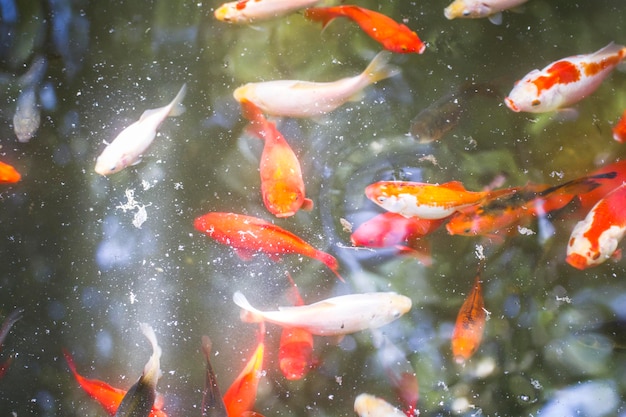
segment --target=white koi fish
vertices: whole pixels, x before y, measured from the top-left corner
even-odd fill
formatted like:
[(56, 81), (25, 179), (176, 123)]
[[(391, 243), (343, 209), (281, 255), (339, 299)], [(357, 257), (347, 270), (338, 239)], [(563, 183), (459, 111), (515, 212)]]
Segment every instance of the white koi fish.
[(444, 9), (444, 14), (447, 19), (451, 20), (457, 18), (482, 18), (487, 17), (493, 23), (498, 25), (502, 23), (502, 11), (514, 8), (524, 3), (529, 0), (454, 0), (449, 6)]
[(314, 117), (322, 115), (334, 110), (346, 102), (359, 99), (364, 88), (383, 79), (399, 74), (399, 69), (389, 65), (391, 52), (383, 51), (376, 55), (369, 65), (360, 75), (345, 78), (332, 82), (312, 82), (293, 80), (281, 80), (246, 84), (236, 89), (234, 93), (235, 99), (240, 102), (246, 100), (252, 102), (264, 112), (275, 116), (298, 117)]
[(392, 292), (353, 294), (335, 297), (308, 305), (281, 307), (276, 311), (263, 312), (253, 307), (241, 292), (236, 292), (233, 297), (233, 301), (242, 309), (241, 319), (245, 322), (258, 322), (267, 321), (285, 327), (294, 327), (304, 329), (315, 335), (329, 336), (350, 334), (366, 329), (378, 328), (397, 319), (410, 310), (412, 303), (408, 297)]
[(393, 406), (386, 401), (380, 398), (367, 393), (363, 393), (356, 397), (354, 404), (354, 411), (361, 417), (406, 417), (405, 413), (396, 407)]
[(96, 161), (95, 172), (101, 175), (108, 175), (116, 173), (131, 165), (138, 163), (142, 155), (151, 144), (155, 138), (157, 129), (168, 116), (177, 116), (184, 112), (184, 107), (181, 103), (186, 93), (186, 84), (184, 84), (179, 91), (175, 98), (166, 106), (159, 108), (146, 110), (137, 122), (135, 122), (126, 128), (105, 148)]
[(229, 23), (238, 24), (249, 24), (255, 22), (273, 19), (292, 13), (298, 10), (311, 7), (321, 0), (240, 0), (225, 3), (215, 10), (214, 14), (217, 20)]
[(505, 101), (506, 105), (515, 112), (543, 113), (565, 108), (581, 100), (594, 92), (611, 72), (626, 56), (626, 47), (612, 42), (595, 53), (572, 56), (552, 63), (540, 71), (535, 69), (515, 83), (514, 87)]
[(602, 263), (613, 256), (618, 255), (617, 246), (626, 233), (626, 195), (626, 184), (622, 184), (598, 201), (583, 220), (577, 223), (572, 231), (568, 245), (566, 261), (571, 265), (582, 270)]

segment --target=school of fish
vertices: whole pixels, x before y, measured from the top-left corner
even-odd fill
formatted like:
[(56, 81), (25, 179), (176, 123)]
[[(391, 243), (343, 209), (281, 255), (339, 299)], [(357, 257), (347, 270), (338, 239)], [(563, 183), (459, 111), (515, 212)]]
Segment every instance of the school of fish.
[[(232, 301), (242, 322), (253, 324), (249, 360), (223, 395), (211, 363), (212, 340), (203, 336), (201, 347), (207, 364), (201, 410), (203, 416), (234, 417), (260, 415), (254, 411), (259, 383), (269, 363), (276, 362), (286, 381), (302, 380), (321, 363), (315, 349), (316, 338), (330, 340), (365, 331), (372, 333), (380, 360), (401, 403), (398, 407), (375, 395), (362, 392), (354, 398), (354, 410), (360, 417), (418, 416), (418, 379), (405, 353), (378, 330), (409, 314), (415, 300), (392, 290), (362, 293), (350, 291), (350, 277), (342, 275), (339, 260), (287, 229), (291, 218), (301, 210), (312, 210), (316, 204), (306, 193), (307, 174), (302, 168), (297, 153), (280, 131), (278, 117), (315, 119), (327, 115), (349, 102), (363, 100), (366, 88), (400, 74), (400, 68), (391, 64), (395, 54), (423, 54), (428, 48), (412, 28), (382, 13), (351, 4), (327, 6), (316, 0), (238, 0), (216, 7), (213, 18), (228, 24), (247, 25), (274, 20), (301, 11), (303, 18), (326, 27), (335, 20), (354, 22), (380, 49), (360, 73), (332, 81), (317, 81), (284, 79), (245, 83), (231, 92), (248, 127), (242, 132), (261, 139), (264, 148), (259, 158), (260, 181), (254, 187), (268, 214), (265, 218), (234, 212), (213, 211), (199, 214), (191, 224), (209, 251), (216, 242), (233, 250), (245, 263), (262, 254), (276, 263), (286, 256), (309, 258), (324, 265), (340, 281), (341, 295), (320, 298), (315, 291), (301, 291), (289, 273), (283, 290), (289, 306), (252, 294), (234, 290)], [(563, 208), (576, 205), (579, 218), (572, 230), (561, 260), (581, 271), (621, 257), (620, 243), (626, 232), (626, 161), (614, 161), (584, 176), (555, 184), (528, 183), (493, 189), (468, 190), (461, 179), (449, 178), (444, 183), (380, 179), (363, 188), (363, 195), (382, 211), (358, 225), (348, 238), (353, 247), (390, 248), (429, 267), (434, 263), (428, 238), (442, 228), (450, 235), (481, 237), (500, 244), (536, 221), (540, 226), (565, 215)], [(559, 58), (539, 70), (520, 69), (520, 78), (500, 103), (513, 112), (544, 113), (574, 111), (572, 107), (595, 92), (626, 57), (626, 47), (612, 41), (596, 51)], [(149, 341), (152, 352), (135, 384), (118, 389), (103, 381), (85, 377), (79, 371), (69, 347), (62, 352), (70, 372), (82, 390), (112, 416), (167, 417), (167, 396), (157, 392), (162, 352), (154, 328), (143, 322), (138, 329)], [(122, 129), (110, 142), (105, 137), (95, 162), (94, 173), (107, 177), (142, 162), (165, 119), (183, 115), (187, 84), (183, 84), (167, 105), (144, 111), (137, 121)], [(487, 336), (489, 315), (483, 295), (483, 274), (487, 260), (483, 259), (458, 311), (450, 337), (450, 359), (460, 365), (471, 360)], [(474, 96), (498, 97), (498, 88), (474, 84), (462, 86), (423, 111), (411, 122), (410, 136), (422, 144), (437, 141), (459, 124)], [(17, 140), (24, 143), (36, 136), (41, 119), (37, 93), (47, 61), (37, 59), (22, 81), (13, 122)], [(443, 10), (445, 18), (487, 18), (493, 23), (502, 24), (502, 12), (517, 8), (528, 0), (455, 0)], [(0, 182), (16, 187), (23, 177), (13, 163), (0, 161)], [(623, 144), (626, 140), (626, 110), (617, 109), (612, 138)], [(0, 330), (0, 346), (24, 312), (17, 309), (6, 317)], [(264, 336), (280, 330), (278, 348), (270, 352)], [(0, 363), (0, 379), (8, 371), (12, 358)], [(275, 225), (274, 218), (284, 222), (285, 228)], [(278, 359), (267, 361), (270, 354)]]

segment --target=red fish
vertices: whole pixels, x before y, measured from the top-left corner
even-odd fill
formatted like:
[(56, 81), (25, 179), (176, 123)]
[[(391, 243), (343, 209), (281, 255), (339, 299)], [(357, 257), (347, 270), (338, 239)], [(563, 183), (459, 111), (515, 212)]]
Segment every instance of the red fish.
[(329, 254), (318, 250), (297, 236), (277, 226), (258, 218), (234, 213), (212, 212), (194, 219), (194, 227), (199, 231), (206, 234), (220, 243), (233, 247), (238, 255), (243, 259), (249, 259), (255, 252), (262, 252), (266, 254), (272, 259), (276, 259), (285, 254), (298, 254), (318, 260), (330, 268), (341, 281), (344, 281), (337, 271), (339, 266), (337, 260)]
[(6, 163), (0, 161), (0, 183), (14, 183), (20, 181), (21, 177), (20, 173), (12, 166)]
[(423, 53), (426, 47), (415, 32), (403, 24), (397, 22), (385, 15), (371, 10), (352, 5), (340, 5), (342, 6), (311, 8), (306, 9), (304, 13), (305, 18), (315, 21), (321, 22), (325, 28), (332, 20), (338, 17), (345, 17), (351, 19), (360, 26), (362, 30), (386, 49), (396, 53)]
[(242, 417), (253, 408), (256, 398), (258, 385), (263, 369), (264, 341), (265, 328), (261, 323), (261, 329), (259, 333), (259, 341), (257, 347), (246, 366), (231, 385), (224, 395), (223, 399), (229, 417)]
[[(114, 416), (127, 391), (121, 389), (115, 388), (104, 382), (99, 380), (85, 378), (78, 373), (73, 360), (68, 351), (63, 351), (66, 360), (71, 371), (81, 387), (86, 393), (100, 403), (101, 405), (109, 415)], [(166, 413), (162, 411), (163, 403), (163, 398), (158, 395), (150, 414), (151, 417), (167, 417)]]
[(471, 357), (476, 351), (480, 345), (483, 337), (486, 318), (486, 314), (480, 281), (480, 274), (477, 274), (473, 287), (460, 309), (457, 317), (451, 341), (453, 357), (457, 363), (462, 363)]
[(585, 218), (576, 225), (572, 231), (568, 245), (566, 262), (578, 269), (585, 269), (602, 263), (611, 257), (620, 255), (617, 246), (626, 233), (626, 188), (626, 184), (622, 184), (598, 201)]
[(265, 143), (260, 162), (261, 190), (265, 206), (271, 213), (278, 217), (286, 217), (293, 216), (299, 209), (310, 210), (313, 206), (313, 202), (305, 196), (305, 187), (299, 162), (295, 154), (281, 133), (277, 129), (275, 124), (266, 119), (259, 108), (253, 103), (244, 99), (241, 103), (243, 116), (250, 120), (250, 130)]
[(360, 225), (351, 235), (351, 241), (354, 246), (361, 246), (373, 248), (381, 248), (394, 247), (402, 253), (414, 256), (426, 265), (431, 264), (430, 250), (426, 242), (421, 239), (435, 230), (442, 224), (443, 219), (423, 219), (416, 217), (405, 217), (399, 214), (390, 212), (386, 212), (376, 216)]
[(614, 141), (615, 140), (619, 142), (622, 143), (626, 142), (626, 109), (617, 123), (612, 129)]
[[(314, 363), (313, 356), (313, 347), (314, 343), (312, 334), (305, 329), (292, 327), (284, 327), (281, 333), (278, 358), (280, 370), (288, 380), (298, 380), (303, 378), (312, 367)], [(293, 291), (294, 305), (299, 306), (305, 305), (301, 297), (297, 287), (289, 275), (288, 275)]]

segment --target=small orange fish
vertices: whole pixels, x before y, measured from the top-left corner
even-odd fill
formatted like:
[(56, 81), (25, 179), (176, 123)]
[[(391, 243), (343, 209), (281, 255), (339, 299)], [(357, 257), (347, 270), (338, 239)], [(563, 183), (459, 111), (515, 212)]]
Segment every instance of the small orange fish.
[[(75, 378), (83, 390), (90, 396), (100, 403), (101, 405), (109, 415), (114, 416), (127, 391), (121, 389), (115, 388), (108, 384), (102, 381), (94, 379), (89, 379), (82, 376), (77, 372), (73, 359), (68, 351), (64, 350), (63, 352), (69, 367)], [(167, 414), (160, 409), (163, 407), (163, 398), (157, 394), (157, 398), (150, 414), (151, 417), (167, 417)]]
[(298, 254), (318, 260), (330, 268), (341, 281), (344, 281), (337, 271), (339, 266), (337, 260), (329, 254), (318, 250), (297, 236), (277, 226), (258, 218), (234, 213), (212, 212), (194, 219), (194, 228), (225, 245), (231, 246), (242, 259), (249, 259), (254, 253), (261, 252), (266, 254), (272, 259), (277, 260), (282, 254)]
[(619, 141), (617, 142), (622, 143), (626, 142), (626, 109), (617, 123), (612, 129), (613, 135), (614, 140)]
[(14, 183), (20, 181), (21, 177), (20, 173), (12, 166), (6, 163), (0, 161), (0, 183)]
[(419, 182), (397, 181), (382, 181), (366, 186), (365, 193), (369, 199), (389, 212), (397, 213), (407, 217), (415, 216), (424, 219), (442, 219), (466, 207), (479, 204), (494, 198), (515, 193), (517, 189), (505, 189), (490, 191), (481, 191), (475, 192), (466, 190), (460, 182), (453, 181), (442, 184), (432, 184)]
[(295, 154), (281, 133), (277, 129), (275, 124), (266, 119), (259, 108), (253, 103), (243, 98), (241, 102), (243, 116), (250, 120), (250, 129), (258, 137), (265, 141), (260, 163), (261, 189), (264, 203), (267, 209), (278, 218), (293, 216), (299, 209), (308, 210), (312, 209), (314, 203), (309, 199), (305, 197), (305, 187), (299, 162)]
[(486, 314), (480, 281), (480, 273), (476, 276), (473, 288), (460, 308), (456, 321), (451, 341), (452, 351), (454, 358), (457, 363), (462, 363), (471, 357), (476, 351), (480, 345), (483, 337), (486, 318)]
[[(279, 360), (279, 367), (284, 376), (289, 380), (298, 380), (303, 378), (313, 366), (313, 347), (314, 343), (312, 334), (307, 329), (292, 327), (284, 327), (281, 333), (278, 358)], [(291, 282), (294, 301), (294, 305), (299, 306), (304, 305), (304, 301), (301, 297), (296, 285), (288, 273), (289, 282)]]
[(353, 5), (342, 5), (331, 7), (316, 7), (306, 9), (304, 13), (305, 18), (315, 21), (321, 21), (324, 28), (334, 19), (340, 17), (345, 17), (350, 19), (360, 26), (362, 30), (386, 49), (396, 53), (423, 53), (426, 47), (417, 34), (405, 25), (397, 22), (385, 15), (374, 11)]
[(246, 366), (231, 385), (224, 395), (223, 399), (229, 417), (240, 417), (244, 416), (246, 412), (251, 411), (256, 400), (258, 384), (263, 372), (264, 339), (265, 329), (261, 322), (260, 328), (258, 345)]

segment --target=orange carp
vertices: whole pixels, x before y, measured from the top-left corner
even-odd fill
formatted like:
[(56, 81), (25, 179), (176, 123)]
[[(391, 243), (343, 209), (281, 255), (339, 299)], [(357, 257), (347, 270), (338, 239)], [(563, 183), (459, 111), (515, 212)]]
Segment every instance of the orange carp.
[(452, 351), (454, 359), (458, 363), (462, 363), (471, 357), (479, 347), (483, 337), (485, 324), (487, 315), (484, 307), (484, 303), (480, 281), (480, 274), (477, 274), (474, 285), (460, 309), (456, 321), (451, 340)]

